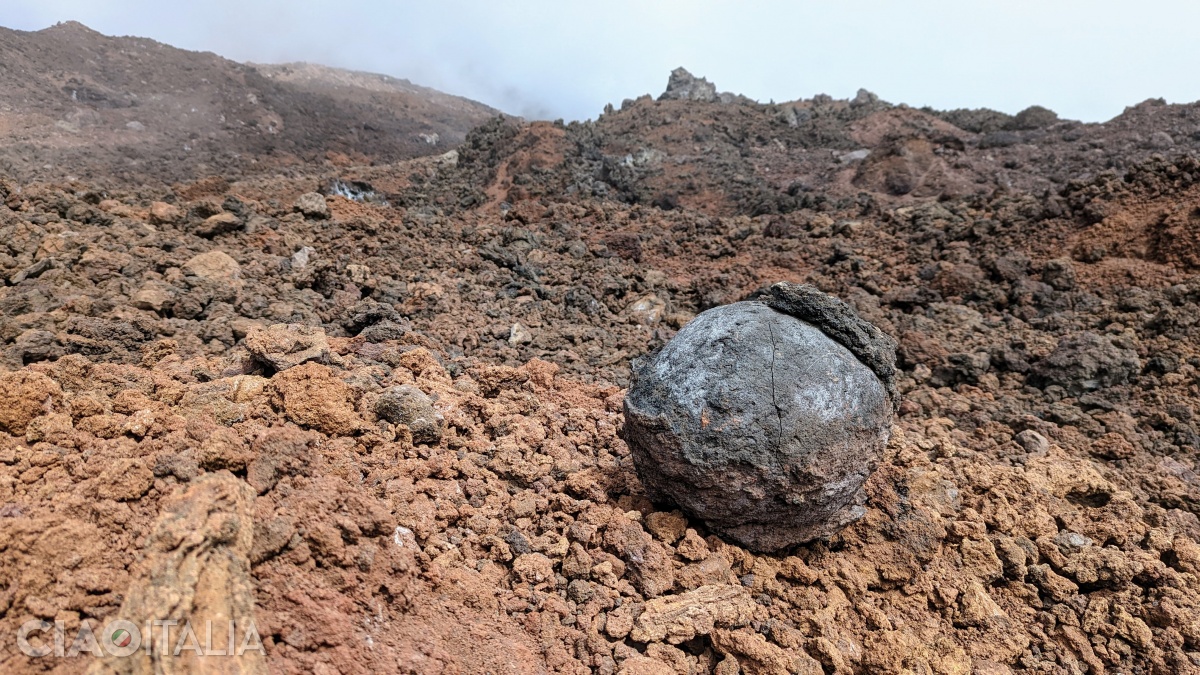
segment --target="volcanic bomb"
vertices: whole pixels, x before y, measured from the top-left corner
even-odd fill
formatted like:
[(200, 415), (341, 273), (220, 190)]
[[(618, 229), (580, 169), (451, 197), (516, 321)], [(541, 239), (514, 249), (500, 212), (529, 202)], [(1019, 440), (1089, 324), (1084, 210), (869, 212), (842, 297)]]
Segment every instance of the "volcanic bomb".
[(711, 309), (697, 316), (660, 351), (634, 364), (633, 380), (624, 403), (626, 421), (622, 435), (630, 447), (638, 474), (652, 500), (673, 502), (716, 533), (757, 551), (776, 551), (832, 534), (865, 514), (863, 484), (878, 465), (887, 442), (897, 399), (894, 382), (895, 341), (856, 314), (847, 304), (810, 286), (780, 283), (754, 299)]

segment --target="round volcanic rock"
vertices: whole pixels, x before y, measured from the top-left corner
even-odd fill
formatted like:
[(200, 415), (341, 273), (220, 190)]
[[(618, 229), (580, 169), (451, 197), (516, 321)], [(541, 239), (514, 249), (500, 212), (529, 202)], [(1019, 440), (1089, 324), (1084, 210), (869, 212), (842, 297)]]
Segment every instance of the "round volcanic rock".
[(777, 284), (755, 299), (707, 310), (687, 325), (660, 351), (634, 364), (633, 380), (624, 402), (625, 424), (621, 434), (629, 446), (640, 478), (651, 500), (674, 503), (715, 532), (751, 549), (771, 552), (833, 534), (865, 513), (863, 484), (881, 460), (898, 400), (895, 385), (895, 341), (856, 314), (848, 305), (810, 286)]

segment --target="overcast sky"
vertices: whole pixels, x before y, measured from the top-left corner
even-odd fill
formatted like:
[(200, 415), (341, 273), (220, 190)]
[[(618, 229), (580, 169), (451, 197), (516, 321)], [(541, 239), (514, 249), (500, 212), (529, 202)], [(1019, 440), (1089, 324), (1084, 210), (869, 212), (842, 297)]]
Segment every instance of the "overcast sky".
[(1200, 99), (1199, 2), (1153, 0), (1132, 3), (1109, 0), (821, 0), (736, 1), (566, 0), (321, 0), (0, 0), (0, 25), (33, 31), (63, 20), (78, 20), (106, 34), (143, 36), (188, 49), (212, 51), (239, 61), (277, 62), (302, 60), (402, 77), (532, 118), (592, 119), (607, 103), (663, 91), (670, 69), (682, 65), (727, 90), (765, 102), (807, 98), (820, 92), (848, 99), (862, 86), (895, 103), (942, 108), (988, 107), (1012, 113), (1037, 103), (1070, 118), (1099, 122), (1119, 114), (1125, 107), (1156, 96), (1178, 103)]

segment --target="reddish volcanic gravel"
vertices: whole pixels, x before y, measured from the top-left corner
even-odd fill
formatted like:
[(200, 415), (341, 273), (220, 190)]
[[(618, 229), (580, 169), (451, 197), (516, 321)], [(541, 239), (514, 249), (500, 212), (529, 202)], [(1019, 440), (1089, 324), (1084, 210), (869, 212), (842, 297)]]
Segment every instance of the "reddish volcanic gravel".
[[(151, 180), (0, 182), (0, 672), (124, 673), (174, 668), (197, 672), (434, 673), (956, 673), (1200, 673), (1200, 342), (1200, 162), (1190, 157), (1200, 126), (1196, 107), (1143, 103), (1103, 126), (1066, 122), (1039, 108), (1012, 117), (986, 111), (939, 112), (892, 106), (863, 94), (851, 102), (817, 99), (765, 106), (743, 99), (632, 101), (592, 122), (567, 125), (496, 119), (473, 130), (455, 152), (426, 158), (333, 163), (165, 185)], [(867, 482), (866, 516), (839, 533), (775, 555), (755, 554), (718, 538), (669, 504), (648, 502), (619, 431), (631, 360), (661, 345), (702, 310), (741, 299), (776, 281), (807, 282), (841, 298), (898, 341), (900, 408), (881, 467)], [(30, 620), (63, 621), (69, 644), (84, 623), (97, 629), (116, 619), (254, 624), (263, 649), (234, 657), (30, 658), (15, 646), (18, 628)]]

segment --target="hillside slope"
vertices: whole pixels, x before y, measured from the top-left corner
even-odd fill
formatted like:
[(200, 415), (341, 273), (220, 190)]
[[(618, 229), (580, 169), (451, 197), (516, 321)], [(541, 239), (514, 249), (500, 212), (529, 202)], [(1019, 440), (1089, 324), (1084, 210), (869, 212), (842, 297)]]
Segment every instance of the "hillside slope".
[[(315, 164), (388, 162), (441, 152), (461, 141), (469, 129), (497, 112), (481, 104), (415, 86), (367, 86), (365, 76), (323, 68), (324, 84), (283, 76), (296, 68), (257, 67), (236, 63), (209, 53), (190, 52), (142, 38), (104, 36), (72, 21), (33, 33), (0, 29), (0, 153), (0, 172), (25, 180), (77, 178), (111, 184), (169, 183), (212, 175), (234, 176)], [(376, 75), (375, 81), (401, 82)]]

